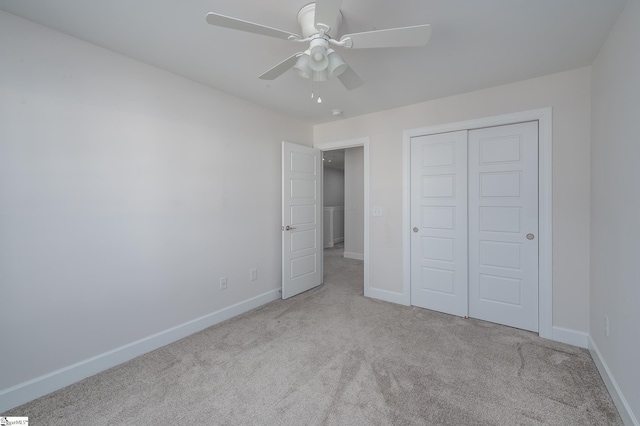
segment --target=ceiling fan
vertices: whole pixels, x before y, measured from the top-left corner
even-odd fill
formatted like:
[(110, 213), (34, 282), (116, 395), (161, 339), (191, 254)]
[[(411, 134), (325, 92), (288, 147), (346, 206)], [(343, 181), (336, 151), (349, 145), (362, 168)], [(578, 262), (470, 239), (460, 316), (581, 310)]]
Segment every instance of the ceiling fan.
[(302, 35), (215, 13), (208, 13), (205, 20), (211, 25), (233, 29), (281, 39), (304, 43), (309, 42), (309, 46), (305, 51), (296, 53), (259, 76), (262, 80), (273, 80), (292, 68), (301, 76), (315, 81), (325, 81), (336, 76), (348, 90), (355, 89), (363, 84), (362, 80), (343, 60), (332, 46), (351, 49), (368, 48), (412, 47), (427, 45), (432, 30), (428, 24), (348, 34), (336, 38), (342, 19), (340, 8), (342, 0), (318, 0), (303, 7), (298, 13), (298, 20)]

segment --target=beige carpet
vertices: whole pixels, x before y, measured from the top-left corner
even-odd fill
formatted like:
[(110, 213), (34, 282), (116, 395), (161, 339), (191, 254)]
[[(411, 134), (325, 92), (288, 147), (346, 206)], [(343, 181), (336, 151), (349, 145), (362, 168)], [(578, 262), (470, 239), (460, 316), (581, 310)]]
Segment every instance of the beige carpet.
[(168, 424), (201, 425), (228, 424), (301, 425), (407, 425), (411, 424), (458, 425), (618, 425), (623, 424), (587, 350), (542, 339), (532, 333), (475, 320), (467, 320), (412, 307), (405, 307), (362, 297), (362, 262), (342, 259), (341, 248), (326, 250), (325, 285), (285, 301), (277, 301), (9, 411), (5, 415), (28, 416), (32, 425), (151, 425)]

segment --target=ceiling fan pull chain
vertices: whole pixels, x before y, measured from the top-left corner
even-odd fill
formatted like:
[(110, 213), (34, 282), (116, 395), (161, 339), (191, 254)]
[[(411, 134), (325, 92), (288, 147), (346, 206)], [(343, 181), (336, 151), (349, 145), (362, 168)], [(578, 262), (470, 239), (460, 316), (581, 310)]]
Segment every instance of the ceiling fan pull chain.
[(315, 81), (312, 79), (310, 79), (311, 83), (311, 99), (312, 99), (316, 98), (316, 102), (319, 104), (323, 102), (322, 101), (320, 94), (319, 87), (318, 89), (315, 85)]

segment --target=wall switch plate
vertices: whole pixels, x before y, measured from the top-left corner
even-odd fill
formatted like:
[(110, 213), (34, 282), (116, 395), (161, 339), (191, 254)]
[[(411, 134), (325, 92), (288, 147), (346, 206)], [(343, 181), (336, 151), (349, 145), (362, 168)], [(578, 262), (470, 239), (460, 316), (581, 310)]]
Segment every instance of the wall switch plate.
[(251, 270), (250, 268), (250, 280), (252, 281), (256, 281), (257, 279), (257, 270), (256, 268), (252, 268)]
[(227, 288), (227, 277), (221, 277), (220, 280), (220, 290), (223, 290)]
[(374, 206), (372, 209), (372, 212), (373, 216), (379, 217), (383, 216), (383, 208), (378, 206)]

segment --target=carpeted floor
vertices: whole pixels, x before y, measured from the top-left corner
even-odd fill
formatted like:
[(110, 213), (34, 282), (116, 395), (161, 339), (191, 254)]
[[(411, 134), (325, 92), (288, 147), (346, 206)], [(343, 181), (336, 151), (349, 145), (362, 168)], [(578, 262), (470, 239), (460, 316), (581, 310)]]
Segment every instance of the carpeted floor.
[(619, 425), (623, 424), (587, 350), (542, 339), (532, 333), (502, 326), (363, 298), (362, 261), (343, 259), (341, 248), (325, 250), (325, 285), (285, 301), (276, 301), (12, 410), (3, 415), (28, 416), (32, 425), (155, 425), (159, 424), (366, 425)]

